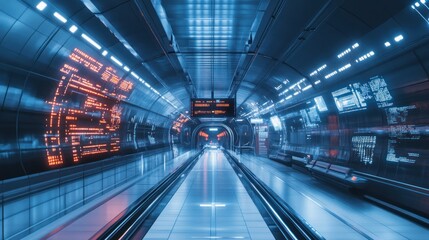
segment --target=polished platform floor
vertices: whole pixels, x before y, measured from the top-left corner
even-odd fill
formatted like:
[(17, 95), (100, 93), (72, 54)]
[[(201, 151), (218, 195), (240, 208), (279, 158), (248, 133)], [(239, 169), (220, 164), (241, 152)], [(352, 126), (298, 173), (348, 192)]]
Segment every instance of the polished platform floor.
[(315, 229), (323, 236), (327, 239), (396, 239), (418, 239), (425, 240), (429, 239), (429, 229), (370, 202), (361, 197), (351, 194), (347, 191), (318, 180), (309, 175), (266, 158), (249, 155), (234, 155), (244, 164)]
[(155, 161), (162, 161), (155, 164), (148, 162), (150, 159), (141, 158), (141, 164), (140, 166), (141, 176), (135, 179), (136, 180), (127, 186), (123, 186), (119, 189), (103, 196), (63, 217), (47, 226), (27, 236), (25, 239), (29, 240), (40, 239), (77, 240), (84, 239), (88, 239), (95, 235), (99, 230), (107, 224), (112, 221), (149, 189), (168, 175), (168, 174), (181, 165), (189, 158), (195, 154), (195, 151), (189, 151), (173, 159), (162, 158)]
[[(209, 150), (203, 154), (155, 222), (144, 239), (274, 239), (265, 222), (223, 153), (219, 150)], [(429, 229), (376, 205), (358, 196), (320, 181), (305, 173), (268, 159), (251, 155), (235, 155), (246, 166), (315, 229), (327, 239), (429, 239)], [(173, 160), (165, 160), (164, 164), (145, 170), (145, 174), (134, 183), (121, 192), (110, 197), (91, 207), (87, 206), (39, 231), (31, 235), (26, 239), (87, 239), (94, 235), (97, 231), (116, 217), (135, 200), (185, 160), (189, 153)]]
[(265, 240), (274, 239), (271, 233), (255, 205), (222, 151), (218, 150), (207, 150), (197, 163), (156, 221), (147, 234), (144, 239), (234, 239), (256, 239)]

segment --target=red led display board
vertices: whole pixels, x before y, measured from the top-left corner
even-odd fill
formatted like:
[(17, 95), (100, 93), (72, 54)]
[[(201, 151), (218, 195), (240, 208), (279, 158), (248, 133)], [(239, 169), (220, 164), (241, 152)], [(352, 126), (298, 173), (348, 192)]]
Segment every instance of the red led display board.
[(181, 129), (184, 124), (189, 120), (185, 115), (181, 114), (179, 116), (173, 123), (172, 129), (178, 132), (179, 134), (181, 131)]
[(133, 88), (133, 83), (118, 76), (116, 70), (110, 66), (106, 66), (76, 47), (69, 56), (69, 60), (59, 69), (61, 77), (52, 100), (48, 102), (52, 107), (46, 125), (45, 139), (47, 162), (48, 166), (60, 166), (65, 163), (66, 155), (70, 156), (74, 163), (80, 162), (82, 158), (119, 151), (120, 147), (120, 140), (119, 131), (121, 120), (122, 108), (119, 101), (127, 98)]
[(191, 116), (194, 117), (236, 117), (236, 108), (235, 99), (231, 98), (225, 99), (191, 99)]

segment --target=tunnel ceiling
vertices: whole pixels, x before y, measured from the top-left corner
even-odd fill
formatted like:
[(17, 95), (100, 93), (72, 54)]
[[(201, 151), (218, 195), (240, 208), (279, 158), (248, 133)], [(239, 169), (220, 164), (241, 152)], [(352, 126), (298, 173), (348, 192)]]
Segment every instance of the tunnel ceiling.
[[(309, 74), (337, 54), (382, 25), (409, 5), (411, 1), (397, 1), (379, 0), (376, 4), (370, 0), (327, 1), (323, 0), (304, 0), (296, 1), (274, 0), (132, 0), (121, 1), (115, 0), (74, 0), (52, 2), (58, 9), (78, 23), (96, 39), (102, 39), (104, 44), (112, 51), (170, 101), (159, 106), (167, 115), (187, 111), (190, 107), (189, 99), (194, 97), (209, 98), (213, 95), (217, 98), (236, 97), (238, 110), (241, 114), (251, 111), (254, 106), (276, 102), (285, 97), (279, 94), (281, 84), (284, 89), (291, 87), (302, 79), (301, 87), (312, 85), (312, 91), (318, 90), (314, 86), (317, 80)], [(27, 0), (28, 4), (35, 5), (38, 1)]]

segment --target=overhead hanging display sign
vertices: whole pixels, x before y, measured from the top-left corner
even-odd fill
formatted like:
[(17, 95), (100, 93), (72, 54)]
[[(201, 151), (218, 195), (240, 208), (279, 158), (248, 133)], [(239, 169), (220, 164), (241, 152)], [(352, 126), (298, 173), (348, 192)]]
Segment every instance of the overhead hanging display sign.
[(236, 117), (236, 106), (234, 98), (210, 99), (194, 98), (196, 99), (191, 99), (191, 116), (194, 117)]

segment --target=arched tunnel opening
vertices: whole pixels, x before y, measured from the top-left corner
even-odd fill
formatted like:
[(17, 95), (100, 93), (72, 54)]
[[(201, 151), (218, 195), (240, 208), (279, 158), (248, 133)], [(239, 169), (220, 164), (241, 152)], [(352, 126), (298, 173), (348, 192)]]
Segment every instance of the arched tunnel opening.
[(195, 149), (199, 149), (210, 148), (215, 149), (219, 148), (223, 149), (232, 150), (234, 149), (234, 140), (236, 137), (233, 130), (228, 126), (224, 124), (218, 124), (220, 125), (214, 124), (209, 123), (207, 124), (202, 124), (198, 126), (193, 130), (191, 146)]
[(230, 137), (226, 130), (221, 127), (205, 127), (207, 128), (200, 129), (198, 133), (197, 134), (196, 147), (201, 149), (204, 148), (208, 147), (213, 149), (214, 148), (219, 148), (230, 149), (231, 147), (230, 141)]

